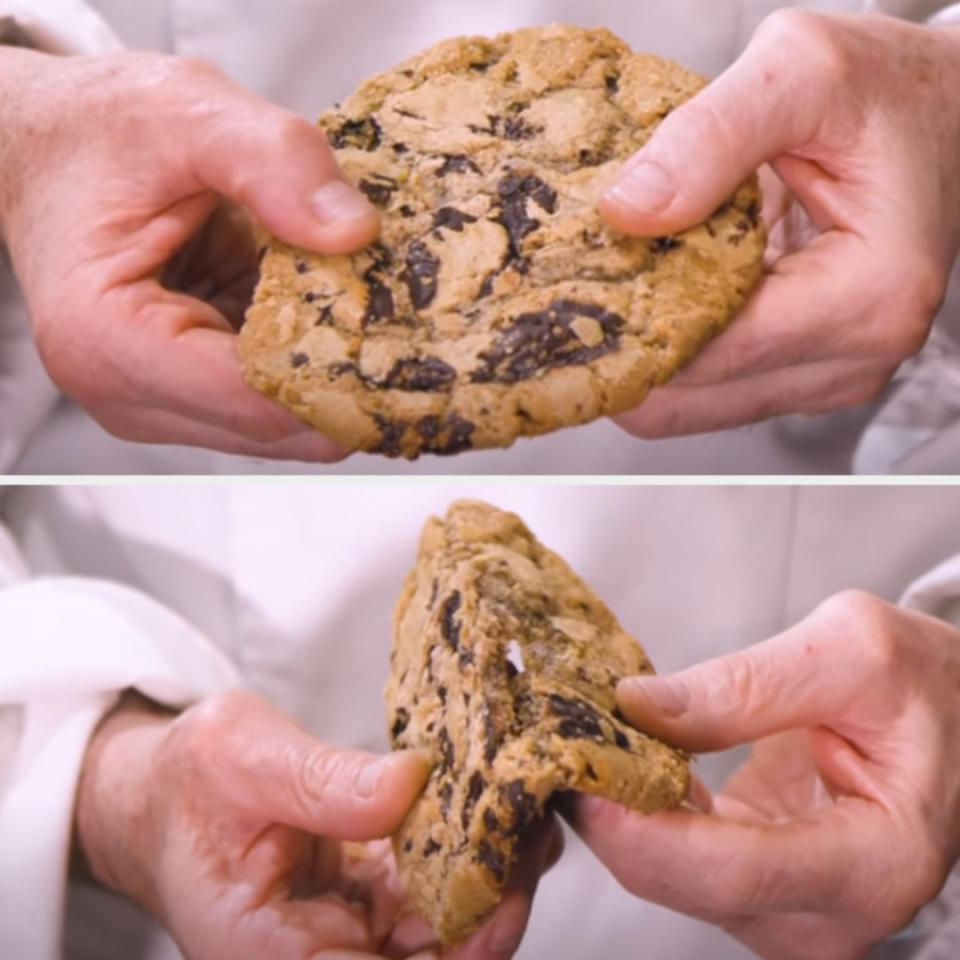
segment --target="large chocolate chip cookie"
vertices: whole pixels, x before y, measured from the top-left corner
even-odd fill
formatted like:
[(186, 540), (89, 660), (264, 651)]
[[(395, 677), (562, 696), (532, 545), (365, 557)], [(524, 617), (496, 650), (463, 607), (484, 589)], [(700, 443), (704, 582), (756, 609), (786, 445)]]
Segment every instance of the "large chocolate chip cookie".
[(687, 756), (625, 725), (616, 710), (615, 685), (623, 676), (654, 672), (642, 649), (584, 582), (555, 554), (541, 546), (518, 517), (479, 502), (455, 503), (444, 520), (430, 519), (422, 536), (417, 565), (407, 580), (396, 608), (391, 677), (385, 692), (394, 747), (426, 749), (436, 764), (427, 787), (393, 841), (401, 876), (412, 903), (448, 945), (468, 937), (501, 898), (521, 834), (557, 791), (571, 789), (597, 794), (645, 813), (678, 805), (687, 793), (690, 775)]
[(352, 257), (319, 256), (272, 241), (263, 262), (262, 279), (239, 344), (248, 381), (347, 448), (407, 457), (510, 445), (517, 437), (538, 434), (632, 409), (657, 385), (663, 384), (728, 323), (761, 273), (765, 239), (757, 181), (747, 182), (709, 221), (682, 235), (649, 240), (617, 236), (603, 224), (595, 208), (603, 186), (626, 159), (645, 143), (664, 117), (701, 88), (703, 80), (673, 63), (635, 54), (608, 31), (552, 26), (497, 37), (448, 40), (395, 69), (367, 81), (343, 105), (320, 119), (346, 174), (383, 212), (383, 237), (373, 247)]

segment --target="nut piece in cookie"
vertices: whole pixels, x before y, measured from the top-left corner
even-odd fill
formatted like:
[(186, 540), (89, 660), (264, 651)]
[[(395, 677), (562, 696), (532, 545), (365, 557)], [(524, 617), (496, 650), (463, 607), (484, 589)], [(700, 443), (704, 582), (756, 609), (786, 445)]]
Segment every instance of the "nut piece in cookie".
[(751, 178), (708, 221), (676, 237), (647, 239), (618, 236), (601, 221), (596, 202), (619, 166), (647, 142), (663, 119), (704, 85), (700, 76), (653, 56), (637, 55), (607, 30), (551, 25), (488, 38), (453, 38), (364, 83), (342, 105), (319, 120), (346, 175), (382, 212), (383, 234), (375, 245), (353, 256), (324, 256), (270, 241), (263, 263), (260, 283), (238, 343), (247, 381), (346, 448), (408, 458), (493, 447), (633, 409), (656, 386), (663, 384), (729, 323), (762, 273), (765, 233), (757, 178)]
[(559, 557), (541, 545), (517, 516), (482, 503), (465, 501), (454, 504), (444, 519), (429, 519), (422, 535), (416, 567), (407, 579), (395, 611), (391, 676), (386, 691), (390, 733), (394, 747), (423, 749), (433, 754), (434, 768), (429, 783), (394, 839), (397, 863), (409, 899), (447, 945), (468, 937), (501, 899), (523, 830), (544, 811), (556, 791), (575, 790), (593, 793), (645, 813), (677, 806), (687, 794), (691, 776), (686, 755), (627, 726), (616, 711), (615, 686), (623, 676), (653, 672), (645, 653), (586, 584)]

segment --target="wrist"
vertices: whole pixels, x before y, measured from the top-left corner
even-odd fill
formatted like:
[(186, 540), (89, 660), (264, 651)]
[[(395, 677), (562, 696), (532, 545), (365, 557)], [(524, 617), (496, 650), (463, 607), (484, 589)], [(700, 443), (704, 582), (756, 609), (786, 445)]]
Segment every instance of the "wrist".
[(167, 733), (172, 716), (130, 692), (98, 727), (87, 749), (78, 786), (75, 815), (75, 845), (87, 872), (95, 881), (151, 910), (154, 905), (154, 869), (160, 854), (162, 835), (157, 829), (151, 791), (156, 754)]

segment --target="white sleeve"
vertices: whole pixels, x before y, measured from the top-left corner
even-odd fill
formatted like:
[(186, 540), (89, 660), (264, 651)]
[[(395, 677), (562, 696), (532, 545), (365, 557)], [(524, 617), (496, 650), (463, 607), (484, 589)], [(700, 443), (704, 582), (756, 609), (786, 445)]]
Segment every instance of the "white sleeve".
[(867, 0), (866, 9), (870, 12), (884, 13), (917, 22), (926, 22), (932, 25), (941, 25), (954, 22), (960, 22), (960, 3), (951, 3), (940, 0)]
[(947, 560), (910, 585), (901, 599), (900, 606), (936, 617), (960, 628), (960, 554)]
[(50, 53), (65, 54), (77, 53), (94, 54), (113, 52), (123, 49), (122, 44), (107, 23), (82, 0), (0, 0), (0, 18), (11, 17), (33, 46)]
[(234, 667), (198, 631), (167, 609), (137, 591), (108, 582), (75, 578), (30, 579), (13, 543), (0, 526), (0, 957), (60, 960), (64, 905), (72, 834), (74, 793), (87, 743), (95, 727), (124, 689), (135, 688), (148, 698), (179, 710), (213, 693), (238, 685)]

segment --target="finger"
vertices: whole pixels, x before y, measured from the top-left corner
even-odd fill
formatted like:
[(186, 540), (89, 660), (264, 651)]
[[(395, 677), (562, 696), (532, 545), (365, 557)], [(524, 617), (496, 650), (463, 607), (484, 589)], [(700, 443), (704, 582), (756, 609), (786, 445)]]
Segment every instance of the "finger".
[[(364, 921), (357, 912), (334, 900), (313, 899), (302, 901), (287, 901), (264, 908), (264, 913), (270, 917), (270, 922), (282, 925), (285, 931), (298, 934), (309, 946), (308, 950), (340, 949), (354, 951), (370, 950), (374, 944)], [(264, 942), (269, 942), (269, 938), (264, 938)], [(301, 951), (300, 956), (308, 951)]]
[(824, 726), (843, 719), (854, 704), (864, 720), (887, 696), (889, 658), (883, 651), (884, 637), (890, 634), (888, 607), (877, 598), (842, 595), (826, 603), (800, 623), (768, 641), (671, 675), (629, 677), (621, 682), (617, 690), (618, 706), (635, 727), (692, 752), (720, 750), (793, 729)]
[(290, 436), (268, 441), (257, 441), (236, 433), (210, 426), (166, 411), (130, 406), (119, 412), (112, 406), (106, 410), (91, 405), (90, 412), (107, 430), (126, 441), (157, 445), (192, 447), (267, 461), (298, 462), (308, 464), (326, 464), (336, 462), (344, 457), (344, 451), (328, 438), (308, 428), (300, 428)]
[(840, 904), (846, 881), (860, 851), (860, 835), (875, 828), (868, 804), (859, 801), (857, 811), (827, 810), (815, 820), (780, 824), (747, 824), (676, 811), (645, 817), (597, 797), (578, 796), (574, 829), (623, 886), (636, 896), (705, 920), (776, 911), (833, 910)]
[(101, 367), (99, 380), (110, 387), (100, 404), (96, 395), (79, 398), (87, 408), (101, 408), (108, 413), (126, 408), (117, 402), (117, 395), (125, 396), (138, 408), (153, 409), (153, 417), (140, 415), (130, 428), (142, 428), (142, 436), (126, 434), (126, 439), (209, 446), (257, 455), (304, 454), (305, 459), (331, 461), (343, 455), (340, 448), (245, 383), (235, 348), (235, 337), (227, 320), (205, 303), (163, 290), (154, 281), (146, 281), (116, 296), (125, 300), (108, 301), (106, 308), (123, 320), (103, 326), (107, 349), (98, 349), (90, 358)]
[(197, 188), (210, 188), (247, 207), (272, 233), (292, 244), (327, 253), (347, 253), (373, 242), (379, 230), (379, 215), (363, 195), (345, 182), (323, 133), (310, 122), (238, 88), (217, 73), (206, 78), (206, 96), (197, 98), (194, 91), (188, 109), (192, 120), (179, 149), (186, 151)]
[(876, 367), (874, 363), (838, 360), (813, 363), (762, 374), (719, 385), (699, 387), (670, 386), (653, 391), (639, 408), (616, 418), (616, 422), (627, 431), (642, 438), (655, 439), (701, 434), (758, 423), (775, 417), (792, 414), (816, 415), (862, 405), (874, 399), (894, 371)]
[(870, 324), (860, 322), (860, 316), (850, 316), (851, 304), (858, 304), (858, 311), (869, 311), (873, 305), (868, 292), (865, 300), (864, 287), (871, 288), (873, 266), (865, 272), (866, 253), (858, 239), (831, 233), (820, 236), (797, 253), (782, 258), (762, 280), (732, 324), (672, 381), (679, 386), (699, 386), (712, 385), (824, 359), (874, 359), (877, 346)]
[(677, 233), (709, 217), (757, 167), (808, 141), (816, 132), (820, 116), (832, 93), (819, 70), (798, 67), (795, 42), (777, 32), (776, 26), (760, 30), (746, 51), (732, 67), (694, 98), (667, 116), (646, 147), (629, 162), (601, 201), (601, 211), (613, 227), (631, 234), (653, 236)]
[(396, 752), (383, 756), (352, 750), (338, 750), (315, 739), (274, 708), (254, 696), (234, 692), (224, 705), (215, 703), (217, 726), (215, 732), (221, 745), (222, 765), (217, 768), (222, 787), (239, 809), (256, 818), (292, 826), (312, 834), (344, 840), (365, 841), (389, 835), (399, 827), (430, 775), (430, 763), (424, 755), (415, 751)]

